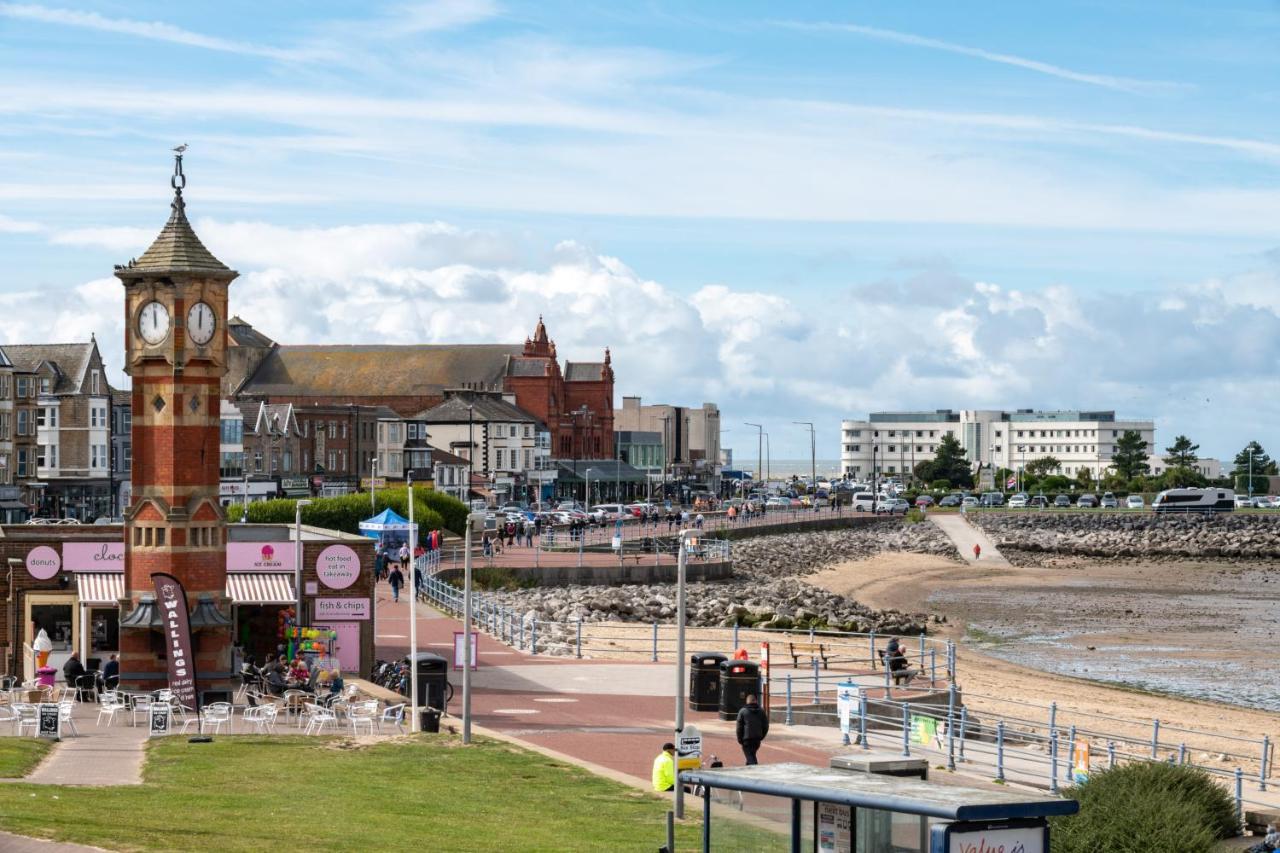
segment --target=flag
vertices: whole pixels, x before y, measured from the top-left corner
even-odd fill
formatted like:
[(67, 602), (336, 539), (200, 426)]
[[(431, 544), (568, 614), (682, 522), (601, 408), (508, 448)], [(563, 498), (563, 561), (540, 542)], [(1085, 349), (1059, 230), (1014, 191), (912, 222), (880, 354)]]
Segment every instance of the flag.
[(1012, 475), (1007, 478), (1006, 484), (1006, 488), (1014, 488), (1017, 483), (1017, 479), (1016, 475)]

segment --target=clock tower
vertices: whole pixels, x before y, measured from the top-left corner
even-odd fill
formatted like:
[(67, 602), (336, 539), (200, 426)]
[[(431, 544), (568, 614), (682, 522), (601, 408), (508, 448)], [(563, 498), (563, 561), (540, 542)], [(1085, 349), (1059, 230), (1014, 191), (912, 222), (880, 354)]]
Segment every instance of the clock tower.
[(171, 216), (151, 246), (138, 258), (114, 269), (125, 288), (125, 371), (132, 379), (132, 504), (125, 511), (125, 596), (120, 636), (122, 686), (139, 689), (156, 689), (165, 685), (168, 649), (154, 597), (153, 572), (170, 573), (182, 583), (193, 609), (190, 617), (197, 677), (203, 690), (226, 690), (231, 681), (231, 636), (226, 593), (225, 518), (219, 503), (220, 382), (226, 371), (228, 286), (238, 275), (206, 250), (187, 220), (183, 192), (186, 183), (179, 149), (171, 182), (174, 192)]

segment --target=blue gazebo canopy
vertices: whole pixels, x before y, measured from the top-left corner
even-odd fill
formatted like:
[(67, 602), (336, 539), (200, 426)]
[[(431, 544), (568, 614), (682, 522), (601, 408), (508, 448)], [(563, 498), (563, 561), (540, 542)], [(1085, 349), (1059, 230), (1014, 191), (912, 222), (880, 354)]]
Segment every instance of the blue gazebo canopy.
[(362, 534), (371, 538), (379, 538), (383, 533), (395, 531), (408, 532), (417, 528), (416, 523), (412, 524), (406, 519), (388, 507), (375, 516), (360, 523), (359, 528)]

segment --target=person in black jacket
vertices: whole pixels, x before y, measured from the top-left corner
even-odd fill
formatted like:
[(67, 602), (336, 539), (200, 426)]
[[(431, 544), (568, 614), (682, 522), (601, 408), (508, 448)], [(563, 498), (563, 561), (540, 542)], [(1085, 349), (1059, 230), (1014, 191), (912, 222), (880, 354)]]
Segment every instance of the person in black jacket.
[(68, 686), (76, 687), (79, 686), (77, 682), (80, 677), (86, 674), (86, 670), (79, 658), (79, 652), (72, 652), (69, 658), (64, 665), (63, 670), (65, 680)]
[(769, 730), (769, 721), (767, 713), (762, 709), (754, 695), (747, 695), (745, 704), (740, 710), (737, 717), (736, 728), (737, 741), (742, 747), (746, 765), (758, 765), (757, 752), (763, 740), (767, 735)]

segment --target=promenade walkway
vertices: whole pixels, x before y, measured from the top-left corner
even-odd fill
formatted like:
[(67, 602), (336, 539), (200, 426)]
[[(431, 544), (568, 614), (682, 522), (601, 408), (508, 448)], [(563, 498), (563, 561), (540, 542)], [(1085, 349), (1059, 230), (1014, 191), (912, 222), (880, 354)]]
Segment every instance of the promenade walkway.
[[(971, 525), (963, 514), (952, 514), (934, 513), (929, 516), (929, 521), (946, 534), (955, 546), (960, 557), (970, 564), (988, 566), (1010, 566), (1009, 562), (998, 550), (995, 545), (984, 532)], [(974, 558), (973, 549), (974, 544), (980, 545), (981, 553), (979, 558)]]

